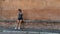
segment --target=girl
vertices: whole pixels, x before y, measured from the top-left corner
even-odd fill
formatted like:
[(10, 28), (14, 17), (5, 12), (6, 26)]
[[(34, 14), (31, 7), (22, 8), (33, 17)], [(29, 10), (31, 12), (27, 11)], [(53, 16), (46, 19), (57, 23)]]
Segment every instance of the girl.
[(19, 13), (18, 11), (18, 21), (17, 19), (18, 22), (15, 29), (20, 29), (22, 21), (23, 21), (23, 17), (22, 10), (20, 9), (18, 9)]

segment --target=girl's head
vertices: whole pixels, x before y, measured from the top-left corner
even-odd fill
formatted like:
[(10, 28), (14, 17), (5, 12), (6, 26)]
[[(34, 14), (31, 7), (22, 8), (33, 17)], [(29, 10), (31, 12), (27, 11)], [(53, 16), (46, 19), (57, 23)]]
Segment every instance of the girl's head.
[(17, 10), (20, 12), (22, 12), (22, 10), (20, 9)]

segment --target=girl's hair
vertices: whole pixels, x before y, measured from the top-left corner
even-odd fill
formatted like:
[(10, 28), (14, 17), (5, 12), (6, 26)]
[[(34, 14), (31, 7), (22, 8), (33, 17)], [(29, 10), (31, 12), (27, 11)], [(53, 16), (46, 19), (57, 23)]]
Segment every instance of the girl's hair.
[(20, 10), (19, 8), (18, 11), (22, 12), (21, 8)]

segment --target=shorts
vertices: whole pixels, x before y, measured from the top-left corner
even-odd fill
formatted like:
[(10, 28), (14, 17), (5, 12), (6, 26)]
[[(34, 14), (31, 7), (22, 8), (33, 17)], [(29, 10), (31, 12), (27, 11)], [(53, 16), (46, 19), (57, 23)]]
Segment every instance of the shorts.
[(18, 20), (22, 20), (24, 18), (18, 18)]

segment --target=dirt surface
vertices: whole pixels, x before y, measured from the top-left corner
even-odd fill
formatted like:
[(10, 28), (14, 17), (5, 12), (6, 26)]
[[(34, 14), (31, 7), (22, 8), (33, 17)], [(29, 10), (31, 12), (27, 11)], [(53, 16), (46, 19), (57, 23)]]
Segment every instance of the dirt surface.
[[(24, 23), (20, 26), (23, 28), (29, 28), (40, 29), (55, 29), (60, 30), (60, 23)], [(0, 23), (0, 27), (7, 28), (14, 28), (16, 24), (11, 22), (10, 23), (8, 22), (9, 23), (1, 22)]]

